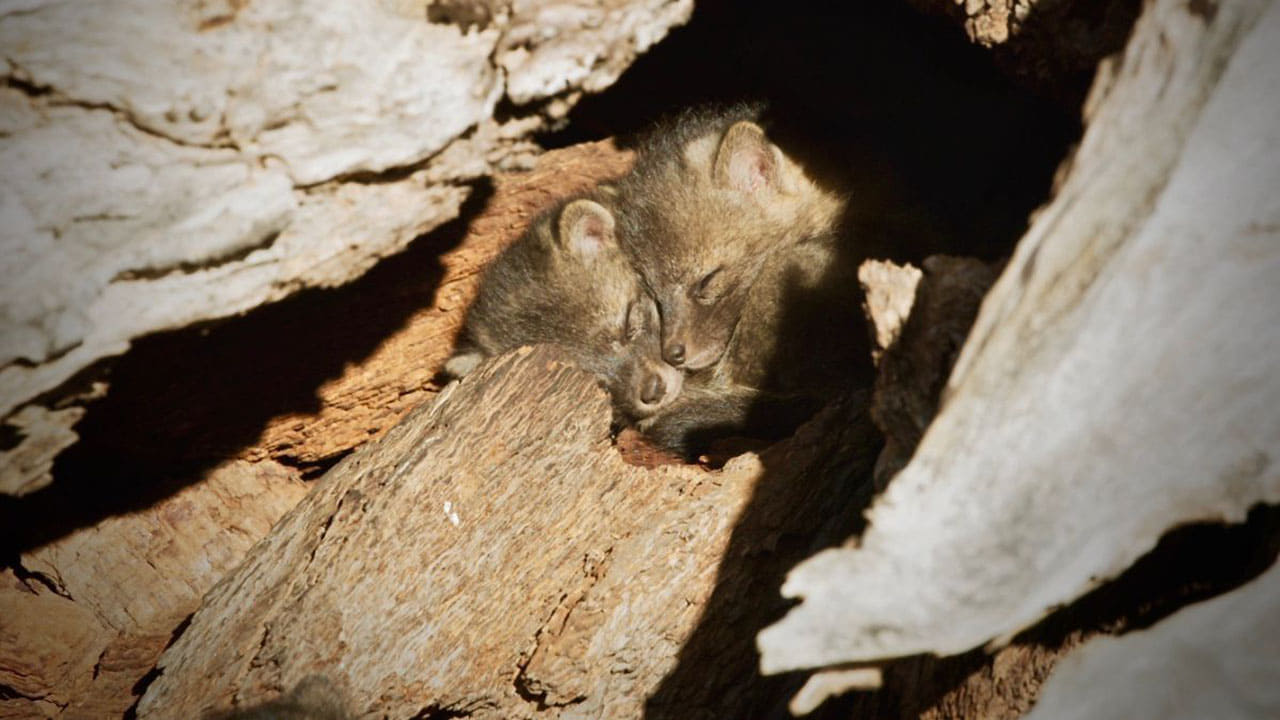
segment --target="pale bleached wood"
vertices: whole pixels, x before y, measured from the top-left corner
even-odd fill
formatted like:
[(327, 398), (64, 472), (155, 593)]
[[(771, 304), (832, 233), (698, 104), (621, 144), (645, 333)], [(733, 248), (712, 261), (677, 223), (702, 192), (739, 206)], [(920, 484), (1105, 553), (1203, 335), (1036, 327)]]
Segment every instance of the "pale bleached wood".
[(537, 150), (530, 137), (568, 111), (584, 92), (606, 88), (642, 52), (690, 16), (692, 0), (539, 0), (515, 4), (382, 2), (348, 6), (309, 0), (172, 4), (130, 0), (72, 4), (36, 1), (0, 7), (0, 139), (0, 418), (22, 442), (0, 466), (0, 492), (23, 495), (51, 482), (49, 449), (64, 447), (75, 423), (69, 414), (48, 413), (36, 424), (26, 406), (52, 410), (78, 403), (85, 373), (127, 350), (140, 337), (243, 313), (311, 288), (336, 287), (361, 276), (375, 263), (452, 219), (494, 171), (525, 166)]
[(911, 460), (868, 514), (870, 527), (856, 546), (824, 551), (793, 570), (782, 591), (804, 602), (758, 636), (766, 672), (923, 653), (952, 654), (1008, 637), (1127, 567), (1174, 525), (1199, 520), (1242, 520), (1250, 505), (1280, 500), (1280, 476), (1273, 460), (1280, 447), (1280, 333), (1277, 329), (1280, 203), (1280, 9), (1268, 2), (1219, 3), (1211, 18), (1175, 1), (1149, 3), (1123, 56), (1102, 67), (1089, 108), (1090, 126), (1059, 193), (1036, 221), (987, 299), (947, 387), (943, 407)]
[(1280, 716), (1280, 686), (1276, 682), (1276, 648), (1280, 646), (1280, 566), (1275, 566), (1247, 586), (1181, 611), (1148, 630), (1114, 638), (1094, 638), (1054, 670), (1028, 720), (1131, 720), (1135, 718), (1264, 720)]

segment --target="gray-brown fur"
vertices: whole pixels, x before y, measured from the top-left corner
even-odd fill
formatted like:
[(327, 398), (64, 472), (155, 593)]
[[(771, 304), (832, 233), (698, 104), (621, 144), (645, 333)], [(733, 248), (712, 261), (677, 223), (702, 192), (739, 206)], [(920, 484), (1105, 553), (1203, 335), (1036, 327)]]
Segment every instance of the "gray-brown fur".
[(754, 124), (751, 108), (737, 107), (726, 111), (689, 113), (658, 129), (642, 145), (635, 169), (619, 182), (619, 238), (661, 308), (664, 357), (686, 370), (685, 393), (675, 403), (641, 422), (638, 428), (664, 448), (690, 454), (712, 436), (737, 433), (770, 436), (789, 429), (831, 397), (831, 391), (850, 385), (865, 354), (865, 330), (860, 316), (856, 263), (837, 242), (844, 199), (819, 187)]
[(782, 249), (766, 260), (746, 299), (741, 316), (726, 351), (714, 366), (685, 376), (685, 391), (671, 406), (640, 422), (638, 428), (661, 448), (693, 456), (713, 438), (732, 435), (774, 438), (786, 433), (843, 390), (865, 381), (869, 352), (854, 259), (843, 255), (831, 240), (817, 240)]
[(616, 242), (612, 192), (606, 187), (588, 197), (573, 199), (539, 217), (521, 238), (506, 249), (486, 270), (477, 297), (468, 310), (455, 354), (446, 365), (447, 374), (460, 377), (468, 373), (480, 360), (526, 345), (544, 343), (562, 346), (578, 364), (602, 378), (609, 389), (617, 415), (623, 421), (645, 417), (677, 397), (683, 376), (660, 359), (658, 310)]
[(767, 140), (762, 129), (752, 121), (754, 110), (743, 105), (723, 111), (691, 112), (655, 129), (641, 145), (635, 168), (617, 183), (620, 200), (619, 241), (661, 308), (663, 355), (669, 363), (693, 372), (716, 364), (728, 347), (752, 286), (770, 256), (784, 248), (833, 235), (844, 206), (842, 198), (817, 186), (798, 165)]

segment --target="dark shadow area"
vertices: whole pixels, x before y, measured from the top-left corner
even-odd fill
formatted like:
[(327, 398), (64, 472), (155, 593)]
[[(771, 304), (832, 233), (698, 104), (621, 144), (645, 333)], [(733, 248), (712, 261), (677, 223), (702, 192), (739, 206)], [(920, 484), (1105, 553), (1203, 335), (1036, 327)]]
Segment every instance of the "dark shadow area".
[(922, 17), (900, 3), (845, 4), (829, 0), (813, 0), (785, 8), (760, 0), (699, 2), (692, 20), (639, 59), (609, 91), (586, 98), (572, 111), (567, 129), (543, 139), (545, 144), (557, 146), (615, 135), (626, 136), (642, 130), (658, 118), (698, 104), (764, 101), (771, 134), (788, 153), (803, 160), (817, 174), (852, 192), (855, 208), (866, 220), (908, 222), (916, 229), (910, 243), (881, 227), (867, 228), (858, 241), (869, 254), (910, 260), (938, 251), (991, 258), (1005, 255), (1025, 228), (1028, 213), (1048, 196), (1053, 171), (1080, 133), (1079, 110), (1090, 76), (1081, 72), (1073, 84), (1056, 88), (1065, 102), (1034, 95), (997, 68), (990, 53), (970, 45), (957, 25), (947, 20)]
[(700, 621), (681, 650), (679, 664), (646, 701), (645, 717), (666, 720), (698, 720), (788, 718), (786, 703), (804, 681), (797, 675), (760, 676), (757, 669), (756, 632), (781, 618), (794, 603), (781, 597), (778, 591), (786, 574), (797, 563), (823, 549), (838, 546), (848, 537), (864, 531), (863, 513), (873, 498), (872, 486), (865, 481), (880, 449), (878, 434), (867, 415), (865, 393), (852, 392), (832, 402), (792, 437), (763, 451), (760, 458), (768, 469), (755, 486), (751, 501), (734, 528)]
[(253, 446), (272, 417), (318, 411), (317, 388), (368, 356), (416, 312), (431, 304), (444, 272), (438, 257), (461, 242), (470, 223), (492, 196), (492, 183), (478, 182), (456, 219), (413, 241), (404, 252), (379, 262), (361, 278), (341, 288), (307, 290), (242, 316), (139, 339), (126, 355), (108, 362), (110, 386), (107, 396), (90, 404), (85, 416), (75, 429), (81, 440), (56, 458), (51, 485), (22, 498), (0, 497), (0, 562), (11, 564), (18, 554), (114, 515), (146, 508), (199, 479), (205, 471)]

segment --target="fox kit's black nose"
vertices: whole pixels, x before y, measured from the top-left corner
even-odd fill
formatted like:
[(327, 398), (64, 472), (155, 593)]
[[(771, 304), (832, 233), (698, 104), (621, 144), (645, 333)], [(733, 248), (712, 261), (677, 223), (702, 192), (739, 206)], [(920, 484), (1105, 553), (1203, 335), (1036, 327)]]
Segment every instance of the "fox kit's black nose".
[(647, 377), (642, 386), (641, 393), (641, 400), (647, 404), (654, 404), (662, 399), (666, 391), (666, 386), (664, 381), (660, 375), (656, 374), (652, 374)]
[(664, 359), (669, 363), (673, 365), (677, 365), (683, 362), (685, 358), (685, 346), (680, 343), (673, 343), (666, 346), (663, 353)]

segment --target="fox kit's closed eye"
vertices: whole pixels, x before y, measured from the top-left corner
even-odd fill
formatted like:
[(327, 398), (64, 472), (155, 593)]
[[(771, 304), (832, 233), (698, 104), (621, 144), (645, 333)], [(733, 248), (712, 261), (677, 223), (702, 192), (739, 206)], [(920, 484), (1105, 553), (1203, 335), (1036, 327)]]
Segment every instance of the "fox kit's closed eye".
[(681, 391), (682, 373), (661, 360), (658, 310), (617, 244), (614, 213), (605, 205), (611, 203), (611, 191), (603, 189), (592, 196), (576, 199), (540, 216), (522, 237), (510, 246), (486, 269), (477, 297), (468, 310), (455, 353), (445, 366), (446, 375), (465, 376), (483, 359), (526, 345), (545, 343), (561, 345), (580, 366), (602, 378), (609, 389), (616, 415), (625, 422), (647, 416), (670, 403)]
[(689, 372), (709, 367), (722, 357), (736, 328), (752, 285), (772, 253), (832, 233), (844, 206), (840, 198), (819, 188), (796, 163), (779, 150), (752, 119), (753, 111), (745, 107), (719, 112), (693, 112), (655, 130), (642, 145), (634, 169), (617, 184), (621, 199), (618, 239), (657, 301), (662, 319), (662, 355), (668, 362)]

